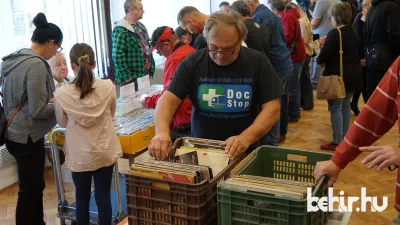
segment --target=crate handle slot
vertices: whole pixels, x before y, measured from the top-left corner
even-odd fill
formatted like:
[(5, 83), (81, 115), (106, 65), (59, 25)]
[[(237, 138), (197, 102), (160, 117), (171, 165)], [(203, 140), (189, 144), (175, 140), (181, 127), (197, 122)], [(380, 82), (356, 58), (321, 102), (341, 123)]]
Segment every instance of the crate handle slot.
[(153, 188), (157, 188), (158, 189), (170, 191), (170, 187), (169, 184), (160, 182), (156, 182), (156, 181), (154, 182), (150, 182), (150, 184)]
[(305, 163), (307, 163), (307, 156), (298, 155), (294, 154), (287, 154), (287, 160), (300, 162)]

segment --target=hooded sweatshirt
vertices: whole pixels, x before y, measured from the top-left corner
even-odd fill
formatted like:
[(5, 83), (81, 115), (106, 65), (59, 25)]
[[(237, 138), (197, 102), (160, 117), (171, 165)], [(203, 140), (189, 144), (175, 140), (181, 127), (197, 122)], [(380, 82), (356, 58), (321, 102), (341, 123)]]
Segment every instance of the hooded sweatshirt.
[(53, 97), (54, 85), (52, 74), (49, 66), (46, 60), (39, 56), (32, 49), (23, 49), (4, 57), (1, 66), (1, 74), (3, 81), (2, 89), (3, 97), (3, 106), (5, 111), (5, 115), (7, 119), (14, 113), (19, 105), (26, 99), (26, 103), (21, 108), (15, 116), (8, 129), (8, 134), (7, 139), (14, 142), (27, 144), (29, 135), (34, 143), (42, 138), (56, 125), (54, 106), (48, 102)]
[(306, 57), (306, 51), (304, 41), (302, 37), (301, 32), (300, 24), (298, 20), (300, 19), (300, 15), (297, 10), (298, 9), (289, 9), (284, 12), (284, 13), (282, 17), (282, 22), (287, 46), (290, 46), (294, 41), (298, 41), (297, 42), (291, 54), (292, 63), (304, 61)]
[(381, 45), (388, 46), (391, 51), (392, 55), (392, 60), (394, 61), (400, 53), (400, 6), (395, 3), (395, 1), (383, 0), (372, 0), (372, 6), (369, 10), (366, 19), (364, 31), (364, 35), (365, 47), (369, 48), (377, 45)]
[(94, 91), (83, 98), (85, 99), (80, 99), (80, 93), (73, 84), (60, 87), (55, 93), (55, 107), (57, 122), (61, 127), (66, 127), (66, 133), (64, 149), (66, 156), (66, 165), (74, 172), (94, 171), (104, 167), (110, 166), (123, 155), (119, 140), (115, 131), (113, 120), (116, 108), (116, 92), (113, 83), (109, 80), (96, 80), (93, 84)]

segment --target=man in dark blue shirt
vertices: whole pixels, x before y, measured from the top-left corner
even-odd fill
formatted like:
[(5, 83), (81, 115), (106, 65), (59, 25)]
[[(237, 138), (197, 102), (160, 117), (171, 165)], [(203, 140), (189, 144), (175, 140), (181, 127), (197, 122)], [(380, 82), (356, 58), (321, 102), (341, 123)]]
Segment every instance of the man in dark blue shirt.
[[(273, 13), (269, 8), (262, 4), (257, 0), (245, 0), (250, 8), (251, 13), (254, 20), (265, 25), (269, 32), (269, 53), (268, 57), (271, 62), (281, 81), (283, 86), (287, 91), (288, 82), (293, 70), (293, 65), (290, 57), (290, 53), (286, 45), (283, 26), (280, 18)], [(266, 137), (261, 140), (261, 144), (277, 146), (279, 141), (277, 140), (284, 138), (287, 132), (288, 122), (288, 105), (287, 94), (281, 98), (281, 115), (280, 120), (271, 130)], [(278, 137), (282, 135), (282, 138)]]
[(207, 40), (207, 47), (190, 55), (180, 63), (168, 88), (159, 100), (156, 109), (156, 133), (149, 146), (149, 154), (159, 159), (166, 159), (172, 146), (170, 135), (170, 128), (171, 119), (184, 98), (188, 97), (192, 104), (191, 131), (193, 137), (225, 141), (221, 146), (225, 147), (225, 151), (231, 159), (250, 152), (259, 146), (259, 139), (264, 136), (279, 119), (280, 103), (280, 97), (286, 93), (272, 65), (266, 56), (261, 52), (241, 46), (247, 32), (245, 25), (239, 16), (219, 12), (211, 15), (205, 24), (203, 33)]

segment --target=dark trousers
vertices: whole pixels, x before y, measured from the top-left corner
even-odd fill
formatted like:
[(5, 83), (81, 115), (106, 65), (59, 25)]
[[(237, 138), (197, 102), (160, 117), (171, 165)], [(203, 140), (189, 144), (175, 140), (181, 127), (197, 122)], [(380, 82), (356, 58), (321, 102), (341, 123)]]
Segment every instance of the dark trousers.
[(369, 96), (367, 90), (367, 84), (366, 73), (366, 69), (367, 68), (363, 67), (362, 88), (361, 90), (358, 90), (353, 93), (353, 96), (351, 104), (354, 106), (357, 106), (358, 104), (359, 98), (362, 93), (364, 103), (367, 103)]
[(310, 76), (310, 64), (311, 56), (307, 56), (304, 65), (303, 64), (300, 80), (300, 87), (301, 107), (305, 110), (311, 110), (314, 108), (313, 93), (313, 88)]
[(72, 177), (75, 185), (76, 191), (75, 190), (76, 198), (76, 217), (78, 225), (89, 225), (90, 218), (89, 211), (89, 206), (91, 195), (91, 189), (92, 177), (94, 177), (95, 193), (95, 198), (98, 210), (99, 220), (99, 225), (111, 225), (112, 219), (112, 210), (110, 192), (114, 165), (109, 166), (101, 168), (95, 171), (81, 172), (72, 172)]
[(366, 70), (366, 76), (367, 84), (366, 82), (367, 90), (367, 99), (369, 99), (369, 98), (375, 90), (378, 85), (383, 77), (387, 71), (388, 68), (384, 69), (371, 67), (367, 67)]
[(44, 174), (45, 157), (44, 138), (42, 138), (34, 143), (29, 136), (27, 144), (22, 144), (7, 140), (6, 143), (6, 147), (10, 153), (15, 157), (17, 164), (19, 183), (18, 199), (16, 209), (16, 225), (45, 225), (43, 218), (44, 217), (43, 208), (43, 191), (45, 187)]

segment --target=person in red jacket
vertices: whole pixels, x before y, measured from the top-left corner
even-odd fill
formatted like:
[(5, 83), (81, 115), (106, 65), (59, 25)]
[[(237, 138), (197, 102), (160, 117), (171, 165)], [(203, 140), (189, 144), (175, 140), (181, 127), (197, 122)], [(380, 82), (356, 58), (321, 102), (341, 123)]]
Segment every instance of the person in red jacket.
[[(161, 56), (167, 57), (164, 67), (164, 72), (163, 91), (162, 93), (149, 96), (142, 96), (141, 102), (145, 108), (155, 108), (159, 99), (168, 87), (180, 62), (190, 54), (196, 51), (195, 49), (179, 40), (173, 29), (167, 26), (163, 26), (157, 28), (152, 35), (151, 41), (152, 48), (146, 54), (151, 54), (155, 50)], [(173, 118), (171, 125), (171, 134), (173, 140), (181, 136), (186, 136), (190, 135), (190, 123), (192, 106), (187, 97), (180, 105)]]
[[(289, 99), (288, 112), (289, 118), (289, 122), (298, 122), (300, 118), (300, 78), (303, 65), (306, 58), (306, 51), (304, 41), (301, 34), (301, 29), (299, 21), (300, 15), (296, 9), (285, 5), (284, 1), (280, 0), (268, 0), (269, 8), (271, 8), (274, 13), (281, 18), (284, 30), (284, 33), (288, 48), (291, 53), (291, 58), (294, 68), (293, 73), (289, 81), (288, 91)], [(287, 127), (281, 127), (280, 136), (285, 137), (287, 132)]]
[[(388, 167), (394, 166), (396, 168), (400, 166), (400, 149), (397, 142), (394, 147), (389, 145), (385, 146), (370, 146), (374, 143), (390, 130), (396, 123), (400, 126), (400, 122), (398, 118), (400, 114), (400, 82), (400, 58), (399, 56), (386, 73), (368, 101), (365, 105), (354, 123), (350, 128), (342, 142), (337, 146), (334, 156), (328, 161), (322, 161), (317, 163), (314, 172), (314, 178), (319, 179), (326, 174), (329, 177), (327, 186), (332, 186), (336, 181), (342, 169), (343, 169), (363, 152), (372, 152), (361, 162), (364, 164), (370, 163), (368, 166), (369, 169), (376, 167), (378, 171)], [(395, 209), (399, 212), (396, 218), (389, 224), (394, 225), (400, 225), (400, 172), (398, 171), (397, 175), (396, 190)]]

